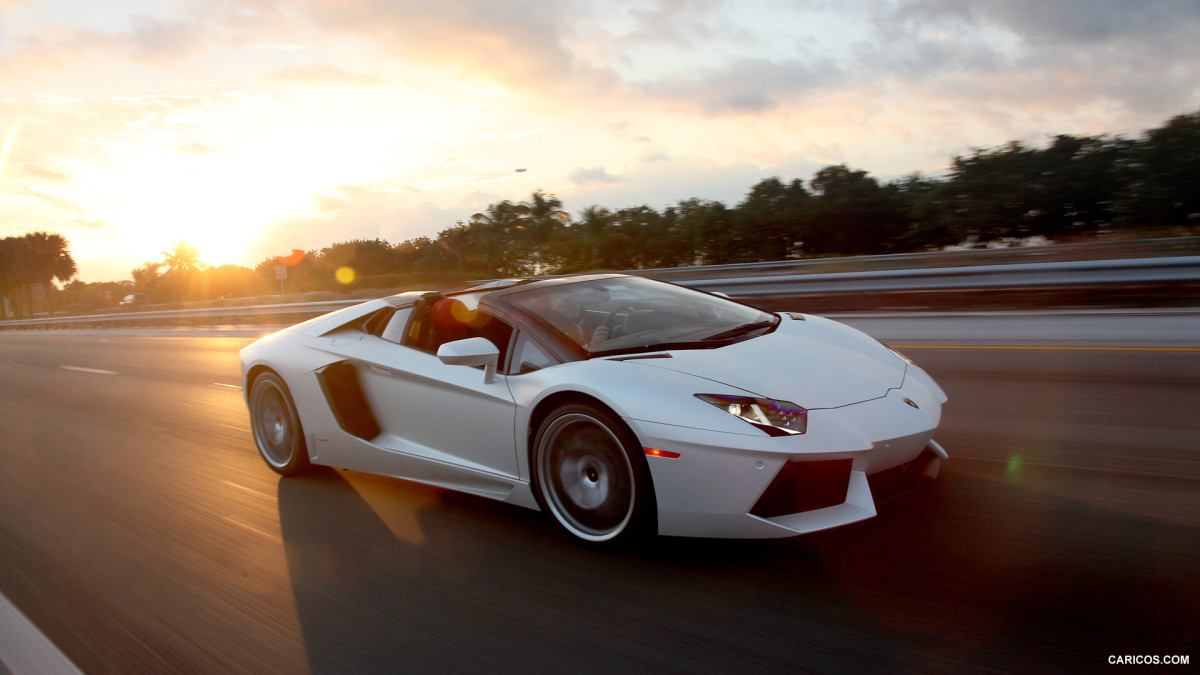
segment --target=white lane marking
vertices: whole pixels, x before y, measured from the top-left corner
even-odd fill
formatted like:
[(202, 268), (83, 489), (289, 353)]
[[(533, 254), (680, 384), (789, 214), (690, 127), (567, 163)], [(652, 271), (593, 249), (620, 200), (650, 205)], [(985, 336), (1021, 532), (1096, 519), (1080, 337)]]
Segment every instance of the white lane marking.
[(241, 386), (222, 383), (213, 383), (213, 386), (222, 388), (226, 388), (234, 390), (241, 390), (242, 388)]
[(107, 370), (73, 366), (61, 366), (62, 369), (72, 371), (96, 374), (111, 375), (117, 375), (118, 373), (114, 371)]
[(0, 594), (0, 663), (11, 673), (37, 673), (83, 675), (81, 671), (51, 642), (4, 596)]

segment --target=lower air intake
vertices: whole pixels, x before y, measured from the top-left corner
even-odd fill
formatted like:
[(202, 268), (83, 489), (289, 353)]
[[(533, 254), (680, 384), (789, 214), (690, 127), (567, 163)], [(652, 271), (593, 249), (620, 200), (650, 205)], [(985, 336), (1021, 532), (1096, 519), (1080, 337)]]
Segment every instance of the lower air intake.
[(763, 518), (769, 518), (824, 508), (841, 504), (846, 500), (853, 459), (820, 461), (793, 461), (786, 463), (750, 511), (753, 515)]

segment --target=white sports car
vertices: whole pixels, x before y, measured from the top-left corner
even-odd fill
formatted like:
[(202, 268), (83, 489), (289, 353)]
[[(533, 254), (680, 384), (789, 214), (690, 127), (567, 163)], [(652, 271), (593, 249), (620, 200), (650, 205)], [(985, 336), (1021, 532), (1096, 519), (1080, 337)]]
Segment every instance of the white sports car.
[(769, 314), (731, 299), (624, 274), (498, 281), (459, 293), (409, 292), (343, 309), (264, 337), (241, 351), (245, 394), (256, 444), (267, 464), (283, 476), (301, 472), (313, 463), (409, 479), (547, 511), (567, 533), (584, 542), (609, 546), (649, 534), (709, 537), (786, 537), (871, 518), (880, 494), (897, 494), (935, 477), (946, 452), (933, 440), (946, 395), (923, 370), (869, 336), (831, 320), (794, 313)]

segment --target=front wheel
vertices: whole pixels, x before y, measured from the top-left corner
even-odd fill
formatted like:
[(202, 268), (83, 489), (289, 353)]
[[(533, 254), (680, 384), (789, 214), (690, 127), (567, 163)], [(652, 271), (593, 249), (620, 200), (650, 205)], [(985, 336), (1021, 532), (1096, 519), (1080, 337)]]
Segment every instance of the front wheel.
[(541, 425), (534, 443), (535, 482), (539, 500), (568, 534), (587, 544), (609, 546), (621, 544), (653, 533), (656, 525), (656, 508), (651, 479), (644, 455), (632, 434), (612, 413), (588, 404), (567, 404), (553, 411)]
[(299, 418), (287, 387), (278, 375), (268, 372), (257, 377), (252, 384), (249, 399), (250, 418), (254, 437), (261, 455), (270, 468), (282, 475), (291, 476), (305, 471), (310, 465)]

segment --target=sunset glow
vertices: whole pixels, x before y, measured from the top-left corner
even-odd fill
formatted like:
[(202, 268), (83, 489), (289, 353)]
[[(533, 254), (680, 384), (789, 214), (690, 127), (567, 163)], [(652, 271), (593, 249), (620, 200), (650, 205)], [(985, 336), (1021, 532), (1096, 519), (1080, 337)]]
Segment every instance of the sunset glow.
[(808, 179), (821, 167), (844, 163), (886, 180), (915, 171), (938, 175), (956, 155), (1014, 140), (1041, 145), (1052, 134), (1135, 134), (1200, 106), (1200, 43), (1190, 38), (1200, 26), (1200, 7), (1185, 2), (1094, 3), (1057, 0), (1020, 13), (1025, 3), (955, 2), (751, 3), (548, 3), (544, 2), (348, 3), (329, 0), (165, 3), (144, 1), (32, 0), (0, 3), (0, 79), (6, 95), (0, 102), (0, 237), (44, 229), (68, 237), (83, 281), (115, 280), (183, 238), (196, 247), (207, 264), (255, 265), (268, 257), (358, 238), (399, 241), (436, 234), (501, 199), (520, 200), (539, 189), (559, 197), (572, 215), (591, 205), (661, 207), (693, 196), (735, 205), (753, 184), (768, 176)]

